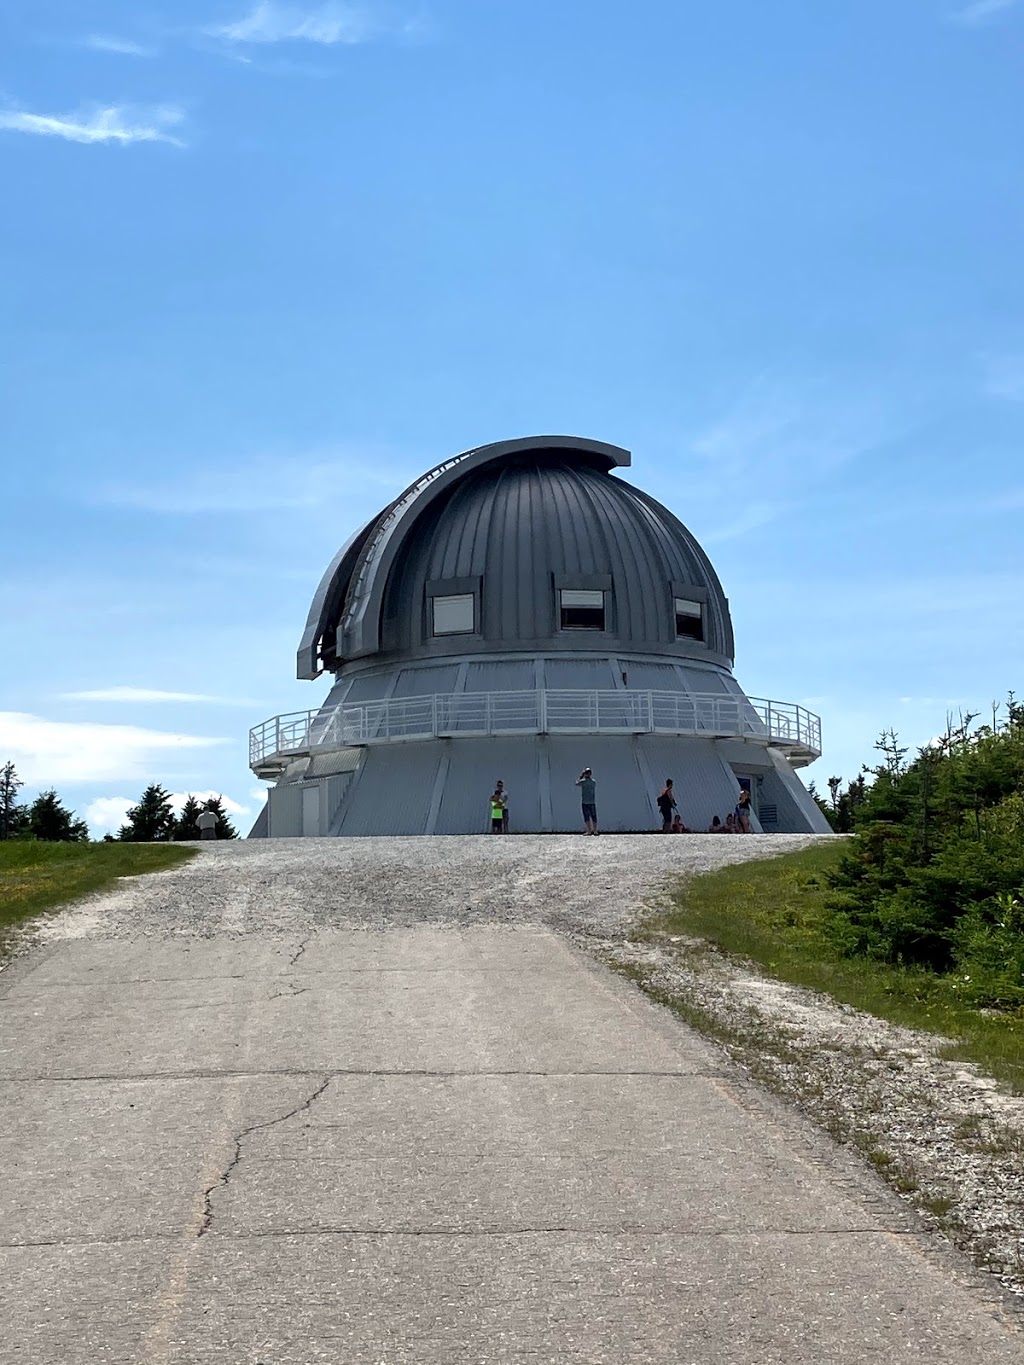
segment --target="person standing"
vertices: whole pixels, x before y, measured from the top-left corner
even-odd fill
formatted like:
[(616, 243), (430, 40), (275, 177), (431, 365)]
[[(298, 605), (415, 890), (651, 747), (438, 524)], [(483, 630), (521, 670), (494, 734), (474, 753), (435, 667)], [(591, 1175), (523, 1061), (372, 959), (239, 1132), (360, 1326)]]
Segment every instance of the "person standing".
[(735, 813), (739, 833), (751, 833), (750, 817), (751, 805), (751, 794), (749, 788), (741, 787)]
[(496, 793), (501, 793), (502, 811), (502, 833), (507, 835), (509, 832), (509, 795), (508, 790), (504, 785), (503, 781), (499, 779), (496, 785)]
[(596, 782), (593, 776), (591, 768), (586, 767), (576, 781), (576, 785), (581, 788), (582, 814), (586, 835), (599, 835), (596, 802)]
[(217, 817), (214, 811), (203, 810), (195, 821), (200, 833), (200, 840), (216, 839)]
[(490, 797), (489, 804), (491, 823), (490, 834), (503, 834), (504, 810), (502, 792), (500, 782)]
[(666, 833), (671, 832), (673, 820), (673, 810), (678, 809), (673, 789), (673, 779), (669, 778), (665, 780), (665, 785), (657, 799), (658, 808), (662, 818), (662, 828), (661, 832)]

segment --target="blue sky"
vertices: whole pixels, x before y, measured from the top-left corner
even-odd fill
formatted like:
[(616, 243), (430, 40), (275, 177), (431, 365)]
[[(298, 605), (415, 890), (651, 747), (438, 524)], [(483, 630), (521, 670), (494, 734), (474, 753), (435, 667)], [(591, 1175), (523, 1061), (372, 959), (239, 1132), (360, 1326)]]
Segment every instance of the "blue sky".
[(0, 157), (7, 210), (0, 221), (3, 474), (0, 496), (0, 759), (14, 757), (30, 791), (54, 784), (99, 834), (152, 778), (174, 790), (224, 791), (246, 827), (261, 797), (246, 767), (246, 729), (269, 714), (317, 705), (326, 687), (294, 680), (294, 651), (319, 574), (349, 532), (426, 466), (483, 441), (539, 432), (582, 433), (633, 449), (632, 479), (666, 502), (706, 544), (734, 605), (739, 677), (750, 694), (804, 702), (822, 714), (827, 754), (806, 776), (853, 775), (886, 725), (915, 745), (941, 730), (948, 708), (983, 708), (1023, 680), (1020, 525), (1024, 506), (1024, 182), (1022, 172), (1024, 0), (482, 0), (153, 0), (8, 0), (0, 24)]

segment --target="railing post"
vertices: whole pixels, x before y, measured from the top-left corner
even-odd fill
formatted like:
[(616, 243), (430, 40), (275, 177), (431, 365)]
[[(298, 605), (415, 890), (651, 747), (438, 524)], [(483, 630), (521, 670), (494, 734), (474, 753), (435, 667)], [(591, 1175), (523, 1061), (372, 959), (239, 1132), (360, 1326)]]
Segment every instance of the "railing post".
[(438, 709), (437, 705), (438, 699), (437, 694), (433, 694), (431, 698), (431, 730), (433, 738), (438, 736)]
[(547, 689), (540, 689), (537, 694), (538, 698), (538, 725), (540, 733), (547, 733)]
[(654, 732), (654, 726), (653, 693), (649, 690), (646, 694), (647, 720), (646, 728), (648, 732)]
[(281, 749), (280, 738), (280, 715), (275, 718), (275, 753), (280, 753)]
[(489, 735), (493, 732), (493, 695), (490, 691), (485, 694), (485, 733)]

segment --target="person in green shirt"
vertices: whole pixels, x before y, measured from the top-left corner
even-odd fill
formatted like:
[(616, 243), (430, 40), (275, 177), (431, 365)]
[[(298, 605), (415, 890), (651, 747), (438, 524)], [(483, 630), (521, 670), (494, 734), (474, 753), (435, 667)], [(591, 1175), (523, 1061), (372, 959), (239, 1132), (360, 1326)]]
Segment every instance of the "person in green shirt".
[(504, 830), (504, 799), (500, 783), (491, 796), (489, 804), (491, 820), (491, 834), (502, 834)]

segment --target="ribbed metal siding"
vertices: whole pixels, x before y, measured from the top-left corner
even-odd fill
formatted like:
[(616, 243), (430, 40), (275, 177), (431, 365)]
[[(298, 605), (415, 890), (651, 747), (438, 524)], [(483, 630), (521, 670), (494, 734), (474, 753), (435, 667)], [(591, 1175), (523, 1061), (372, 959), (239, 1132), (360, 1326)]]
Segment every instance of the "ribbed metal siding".
[(533, 658), (515, 660), (471, 661), (467, 667), (464, 691), (468, 693), (485, 692), (533, 690), (536, 685), (536, 667)]
[(571, 659), (548, 659), (543, 662), (544, 686), (551, 689), (611, 689), (619, 685), (621, 680), (614, 671), (610, 660)]
[(597, 785), (596, 800), (600, 828), (606, 832), (645, 830), (652, 827), (654, 819), (653, 797), (639, 767), (632, 738), (624, 736), (617, 740), (596, 740), (550, 737), (545, 745), (548, 758), (552, 822), (555, 830), (573, 831), (582, 829), (581, 796), (575, 781), (585, 766), (592, 767)]
[(345, 795), (338, 831), (341, 836), (424, 834), (443, 746), (436, 742), (372, 746), (367, 749), (363, 764)]
[(451, 760), (435, 830), (438, 834), (482, 833), (490, 830), (489, 799), (497, 780), (501, 779), (510, 793), (510, 829), (515, 832), (540, 830), (541, 822), (540, 783), (540, 746), (511, 739), (463, 739), (452, 746)]
[(398, 698), (450, 693), (454, 691), (458, 672), (458, 665), (440, 667), (403, 669), (399, 676), (392, 696)]
[(644, 689), (680, 692), (686, 690), (679, 669), (674, 665), (663, 663), (628, 662), (624, 660), (621, 667), (627, 674), (629, 689)]
[(654, 782), (660, 792), (667, 777), (673, 778), (676, 798), (683, 821), (690, 829), (701, 831), (707, 828), (716, 814), (724, 821), (727, 814), (735, 808), (739, 790), (737, 780), (717, 750), (713, 741), (672, 737), (644, 736), (638, 740), (638, 746), (645, 757)]
[(384, 597), (382, 647), (393, 650), (415, 648), (423, 642), (426, 582), (483, 576), (482, 633), (485, 642), (556, 639), (570, 647), (586, 647), (574, 637), (571, 644), (556, 630), (553, 576), (611, 574), (614, 584), (613, 637), (626, 646), (676, 645), (670, 586), (673, 579), (706, 589), (709, 598), (708, 645), (714, 652), (731, 653), (727, 611), (718, 578), (690, 534), (668, 512), (631, 485), (585, 465), (538, 456), (471, 472), (425, 511), (408, 536)]

